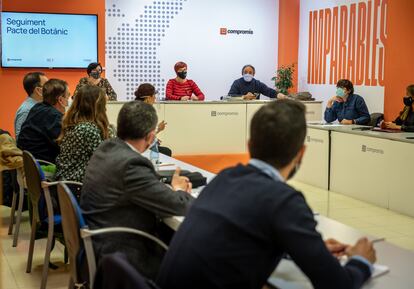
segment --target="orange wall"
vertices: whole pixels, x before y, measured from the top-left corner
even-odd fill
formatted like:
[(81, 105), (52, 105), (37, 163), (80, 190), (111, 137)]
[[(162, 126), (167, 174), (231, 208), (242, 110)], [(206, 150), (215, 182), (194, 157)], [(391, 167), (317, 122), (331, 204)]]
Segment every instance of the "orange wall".
[(385, 111), (385, 118), (388, 120), (393, 120), (403, 108), (402, 99), (406, 92), (406, 87), (410, 84), (414, 84), (414, 42), (413, 31), (414, 25), (412, 15), (414, 8), (414, 0), (401, 0), (395, 1), (392, 0), (388, 2), (388, 32), (387, 47), (385, 63), (385, 97), (384, 101)]
[[(93, 14), (98, 14), (98, 50), (99, 60), (104, 66), (105, 60), (105, 0), (60, 0), (56, 1), (48, 0), (3, 0), (3, 11), (37, 12), (64, 13)], [(14, 134), (14, 121), (15, 113), (17, 109), (27, 96), (22, 85), (22, 79), (27, 72), (35, 70), (21, 69), (6, 69), (0, 68), (0, 86), (1, 90), (0, 103), (0, 128), (10, 131)], [(36, 70), (45, 72), (49, 78), (58, 78), (68, 81), (72, 93), (80, 78), (86, 75), (85, 70), (70, 70), (54, 69), (52, 70), (46, 69), (44, 70)]]
[[(300, 4), (300, 0), (279, 0), (279, 37), (278, 44), (279, 42), (278, 57), (278, 65), (289, 65), (293, 63), (297, 64), (298, 61), (299, 37), (299, 30)], [(297, 92), (297, 65), (296, 66), (294, 77), (294, 86), (292, 92)]]

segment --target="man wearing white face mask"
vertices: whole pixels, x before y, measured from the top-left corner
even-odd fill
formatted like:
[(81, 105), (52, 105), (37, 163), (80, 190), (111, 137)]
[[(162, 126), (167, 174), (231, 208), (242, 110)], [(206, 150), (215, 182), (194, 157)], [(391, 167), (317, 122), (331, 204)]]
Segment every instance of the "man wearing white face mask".
[[(184, 215), (193, 199), (189, 193), (193, 187), (187, 178), (179, 176), (180, 169), (176, 170), (171, 184), (172, 188), (160, 182), (152, 163), (142, 155), (151, 145), (156, 135), (157, 115), (152, 105), (139, 101), (125, 103), (120, 111), (117, 122), (117, 138), (106, 140), (96, 150), (89, 161), (84, 178), (80, 204), (88, 225), (93, 229), (117, 226), (139, 229), (162, 238), (166, 229), (161, 219), (175, 215), (180, 216)], [(96, 255), (98, 259), (104, 254), (120, 251), (126, 253), (131, 264), (148, 278), (155, 278), (163, 255), (158, 246), (149, 245), (143, 238), (126, 237), (120, 233), (100, 239), (94, 237), (94, 244)]]
[(42, 95), (43, 93), (43, 102), (37, 103), (30, 111), (25, 122), (23, 124), (19, 136), (17, 140), (17, 144), (20, 149), (29, 151), (36, 159), (40, 159), (55, 163), (56, 158), (60, 150), (56, 140), (61, 133), (62, 119), (65, 109), (68, 105), (68, 101), (70, 94), (67, 83), (65, 81), (57, 79), (49, 79), (43, 86)]
[(337, 86), (336, 95), (328, 100), (327, 105), (324, 116), (326, 122), (330, 123), (336, 120), (342, 124), (347, 125), (353, 124), (364, 125), (368, 124), (370, 120), (370, 115), (366, 104), (364, 100), (360, 95), (354, 94), (354, 90), (352, 82), (346, 79), (342, 79), (337, 82)]
[(242, 69), (242, 77), (234, 81), (228, 94), (230, 96), (238, 97), (242, 96), (246, 100), (260, 99), (260, 93), (270, 98), (283, 99), (287, 97), (284, 94), (280, 93), (254, 78), (255, 74), (255, 68), (251, 65), (245, 65)]

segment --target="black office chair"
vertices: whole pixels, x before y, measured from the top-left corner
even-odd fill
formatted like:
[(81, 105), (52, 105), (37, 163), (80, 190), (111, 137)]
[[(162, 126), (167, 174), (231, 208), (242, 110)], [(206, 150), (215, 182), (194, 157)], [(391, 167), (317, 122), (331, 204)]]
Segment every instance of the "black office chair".
[[(98, 287), (94, 286), (96, 267), (96, 260), (93, 247), (92, 236), (117, 233), (128, 233), (140, 236), (157, 244), (166, 251), (168, 249), (167, 245), (155, 237), (145, 232), (127, 227), (110, 227), (92, 230), (89, 229), (84, 219), (79, 205), (73, 192), (69, 189), (67, 185), (60, 181), (58, 188), (58, 197), (61, 210), (62, 220), (62, 224), (65, 241), (68, 251), (71, 268), (71, 272), (69, 288), (142, 288), (140, 287)], [(105, 278), (115, 278), (112, 270), (108, 270), (106, 274)], [(85, 256), (86, 258), (86, 264), (87, 268), (85, 267)], [(85, 276), (85, 270), (88, 276)], [(141, 287), (144, 289), (148, 287)]]
[(377, 127), (382, 120), (384, 120), (384, 114), (382, 113), (373, 113), (371, 114), (370, 115), (370, 123), (369, 121), (368, 125), (373, 127)]

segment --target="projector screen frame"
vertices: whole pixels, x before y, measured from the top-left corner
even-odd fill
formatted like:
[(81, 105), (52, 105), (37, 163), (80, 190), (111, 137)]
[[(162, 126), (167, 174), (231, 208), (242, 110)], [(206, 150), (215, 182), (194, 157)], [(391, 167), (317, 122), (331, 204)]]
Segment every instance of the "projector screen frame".
[(41, 14), (62, 15), (85, 16), (95, 16), (96, 22), (96, 60), (99, 64), (99, 14), (81, 13), (64, 13), (42, 12), (38, 12), (16, 11), (0, 11), (0, 36), (1, 34), (0, 41), (0, 67), (3, 69), (48, 69), (71, 70), (83, 70), (87, 68), (87, 64), (85, 67), (71, 67), (67, 66), (63, 67), (43, 66), (3, 66), (3, 36), (1, 32), (2, 27), (1, 26), (1, 20), (3, 13), (16, 13), (37, 14)]

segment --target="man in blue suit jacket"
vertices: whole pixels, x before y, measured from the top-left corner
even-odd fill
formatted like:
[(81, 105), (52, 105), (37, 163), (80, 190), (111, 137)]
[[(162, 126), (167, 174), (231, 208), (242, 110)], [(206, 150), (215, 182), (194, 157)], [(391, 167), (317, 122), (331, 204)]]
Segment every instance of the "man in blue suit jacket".
[[(288, 254), (309, 278), (316, 289), (343, 289), (360, 288), (371, 275), (372, 265), (376, 259), (372, 244), (365, 237), (351, 247), (332, 240), (325, 242), (316, 230), (316, 224), (312, 212), (301, 193), (284, 182), (295, 174), (298, 169), (305, 150), (304, 143), (306, 132), (305, 109), (304, 104), (291, 100), (282, 100), (263, 106), (254, 116), (251, 123), (251, 138), (249, 144), (249, 150), (252, 158), (248, 165), (240, 165), (224, 170), (209, 184), (195, 201), (184, 221), (175, 235), (163, 261), (158, 279), (160, 287), (166, 289), (185, 289), (244, 288), (259, 289), (263, 286), (284, 255)], [(345, 254), (351, 258), (343, 268), (335, 256)]]

